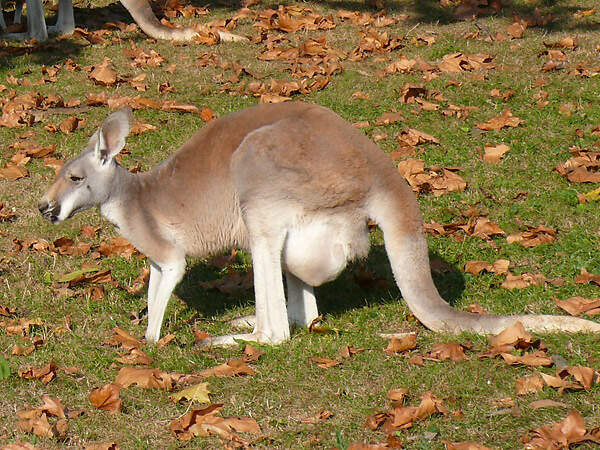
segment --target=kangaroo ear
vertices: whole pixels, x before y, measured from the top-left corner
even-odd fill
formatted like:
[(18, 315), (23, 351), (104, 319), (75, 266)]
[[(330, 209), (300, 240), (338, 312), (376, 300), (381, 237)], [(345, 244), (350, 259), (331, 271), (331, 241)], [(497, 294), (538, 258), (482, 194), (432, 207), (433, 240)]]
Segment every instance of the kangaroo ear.
[(110, 162), (125, 146), (125, 140), (130, 130), (132, 118), (132, 112), (130, 107), (125, 107), (109, 115), (104, 121), (97, 132), (97, 137), (94, 148), (94, 153), (98, 160), (101, 166), (103, 166)]

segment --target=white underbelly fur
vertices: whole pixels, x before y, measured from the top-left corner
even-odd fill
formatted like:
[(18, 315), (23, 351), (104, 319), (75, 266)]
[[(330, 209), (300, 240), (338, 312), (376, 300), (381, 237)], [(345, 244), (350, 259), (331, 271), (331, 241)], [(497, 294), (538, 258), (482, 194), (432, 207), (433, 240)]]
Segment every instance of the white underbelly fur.
[(348, 261), (368, 255), (369, 245), (368, 230), (365, 223), (355, 223), (351, 220), (328, 220), (314, 220), (300, 224), (288, 231), (282, 254), (282, 261), (284, 268), (309, 285), (317, 286), (334, 279), (344, 270)]

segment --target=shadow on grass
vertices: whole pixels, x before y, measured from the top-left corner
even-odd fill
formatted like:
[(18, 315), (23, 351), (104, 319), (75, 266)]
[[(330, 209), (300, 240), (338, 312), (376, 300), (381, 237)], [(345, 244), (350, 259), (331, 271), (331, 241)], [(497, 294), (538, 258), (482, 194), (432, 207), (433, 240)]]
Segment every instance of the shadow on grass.
[[(80, 54), (84, 46), (76, 44), (71, 41), (58, 41), (51, 39), (43, 43), (29, 45), (22, 43), (10, 41), (1, 41), (2, 36), (0, 33), (0, 65), (10, 70), (17, 66), (13, 63), (14, 58), (29, 55), (32, 64), (50, 66), (64, 63), (65, 59), (73, 58)], [(24, 74), (14, 74), (19, 77)]]
[[(544, 28), (545, 32), (584, 31), (597, 31), (599, 25), (595, 22), (575, 20), (572, 14), (580, 9), (564, 0), (532, 0), (526, 3), (514, 0), (508, 2), (499, 12), (491, 9), (481, 14), (480, 18), (491, 16), (509, 18), (516, 17), (524, 17), (532, 14), (537, 7), (544, 14), (551, 13), (555, 19)], [(388, 14), (407, 13), (409, 17), (402, 27), (423, 24), (438, 24), (443, 25), (458, 21), (452, 17), (452, 9), (440, 7), (440, 0), (387, 1), (386, 8)], [(29, 53), (37, 64), (52, 65), (79, 54), (82, 47), (67, 41), (49, 41), (49, 44), (30, 48), (9, 44), (5, 46), (0, 45), (0, 61), (10, 66), (11, 57)], [(120, 21), (131, 24), (133, 20), (125, 8), (118, 1), (105, 6), (99, 7), (75, 8), (75, 26), (86, 27), (90, 32), (99, 29), (107, 22)], [(320, 3), (330, 8), (357, 11), (375, 11), (366, 0), (322, 0)], [(205, 6), (230, 14), (239, 9), (240, 5), (239, 0), (218, 0), (212, 3), (207, 0), (192, 0), (188, 2), (199, 7)], [(279, 4), (288, 2), (277, 2), (263, 1), (252, 8), (257, 11), (269, 8), (277, 9)], [(164, 16), (160, 8), (160, 2), (154, 2), (154, 9), (159, 20)], [(134, 42), (147, 39), (140, 31)], [(210, 17), (198, 18), (199, 23), (209, 21)], [(47, 21), (52, 24), (55, 20), (51, 18)]]
[[(315, 289), (319, 310), (322, 314), (340, 315), (350, 310), (366, 306), (386, 303), (400, 297), (400, 293), (395, 284), (386, 253), (382, 246), (373, 246), (367, 260), (351, 264), (337, 279)], [(183, 300), (189, 307), (205, 317), (214, 317), (236, 308), (254, 306), (254, 293), (251, 289), (240, 291), (230, 295), (222, 293), (216, 289), (203, 289), (199, 283), (220, 278), (217, 270), (203, 263), (191, 265), (182, 281), (175, 290), (175, 294)], [(465, 282), (462, 272), (449, 264), (436, 254), (431, 254), (434, 281), (442, 297), (451, 304), (455, 303), (465, 289)], [(357, 282), (358, 274), (366, 272), (372, 275), (371, 280)]]
[[(489, 8), (480, 12), (479, 19), (491, 16), (511, 19), (515, 16), (524, 17), (533, 14), (535, 10), (539, 9), (542, 15), (551, 13), (555, 20), (542, 28), (547, 32), (572, 31), (591, 31), (598, 30), (598, 24), (590, 21), (585, 22), (574, 20), (573, 14), (581, 9), (564, 0), (531, 0), (527, 2), (509, 0), (504, 2), (504, 7), (499, 11)], [(465, 20), (453, 18), (453, 8), (442, 7), (440, 0), (417, 0), (391, 1), (387, 0), (384, 7), (389, 14), (408, 14), (410, 18), (404, 23), (408, 25), (425, 24), (436, 24), (444, 25)], [(354, 11), (377, 11), (365, 0), (323, 0), (317, 3), (324, 4), (333, 9), (342, 9)]]

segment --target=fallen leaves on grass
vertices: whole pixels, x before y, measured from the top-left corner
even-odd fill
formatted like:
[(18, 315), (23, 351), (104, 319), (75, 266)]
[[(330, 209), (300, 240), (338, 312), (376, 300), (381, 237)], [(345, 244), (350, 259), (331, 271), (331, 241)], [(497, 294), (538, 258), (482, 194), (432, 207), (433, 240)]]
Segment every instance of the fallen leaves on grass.
[(513, 115), (510, 109), (506, 109), (501, 116), (494, 117), (486, 122), (483, 122), (475, 125), (478, 129), (489, 131), (490, 130), (499, 130), (506, 127), (517, 127), (525, 121)]
[[(599, 382), (599, 374), (593, 369), (589, 367), (579, 366), (568, 366), (557, 372), (556, 376), (552, 376), (547, 374), (541, 373), (541, 375), (547, 385), (559, 389), (559, 394), (562, 394), (565, 389), (582, 390), (582, 389), (589, 390), (591, 389), (592, 385)], [(574, 381), (570, 381), (572, 377)]]
[(328, 410), (324, 410), (314, 416), (308, 417), (300, 420), (301, 423), (314, 424), (316, 424), (324, 421), (329, 419), (334, 416), (334, 413)]
[(0, 168), (0, 179), (3, 179), (11, 181), (15, 181), (28, 175), (28, 171), (24, 167), (17, 165), (8, 163), (2, 168)]
[(380, 32), (374, 28), (367, 28), (359, 31), (361, 39), (355, 48), (351, 52), (348, 58), (351, 61), (361, 61), (374, 54), (378, 54), (387, 53), (405, 46), (401, 37), (390, 37), (386, 31)]
[(29, 334), (33, 328), (42, 326), (43, 322), (41, 318), (28, 319), (26, 318), (20, 318), (15, 320), (1, 321), (0, 325), (8, 335), (16, 335), (25, 336)]
[(69, 288), (78, 285), (85, 283), (94, 284), (111, 284), (114, 286), (118, 286), (118, 284), (112, 277), (110, 269), (101, 270), (99, 267), (82, 267), (82, 269), (67, 273), (54, 276), (54, 281), (60, 286)]
[(328, 358), (316, 357), (310, 357), (309, 360), (313, 362), (320, 368), (325, 369), (327, 369), (343, 364), (339, 361)]
[(361, 289), (365, 290), (378, 289), (385, 289), (389, 287), (389, 281), (384, 277), (378, 276), (367, 269), (367, 267), (361, 264), (356, 266), (352, 272), (352, 276), (355, 282), (359, 285)]
[(409, 129), (401, 131), (397, 138), (401, 143), (407, 146), (415, 146), (421, 144), (427, 143), (440, 144), (439, 140), (433, 136), (424, 132), (415, 129), (409, 128)]
[(375, 119), (375, 124), (381, 126), (389, 125), (390, 124), (404, 120), (403, 119), (402, 113), (393, 111), (392, 112), (388, 112), (384, 113), (379, 117)]
[(500, 259), (492, 263), (485, 261), (474, 260), (472, 261), (468, 261), (465, 265), (464, 271), (472, 274), (476, 276), (480, 275), (482, 271), (486, 271), (491, 273), (495, 273), (499, 275), (507, 274), (510, 265), (510, 261), (505, 259)]
[(390, 402), (393, 407), (397, 407), (402, 405), (409, 391), (407, 388), (397, 388), (395, 389), (390, 389), (386, 395)]
[(30, 354), (42, 345), (43, 345), (44, 341), (40, 336), (31, 336), (28, 340), (31, 345), (24, 347), (18, 344), (14, 345), (11, 351), (11, 354), (16, 356), (19, 355), (28, 355)]
[(202, 409), (190, 411), (182, 417), (171, 422), (170, 427), (171, 432), (181, 441), (187, 441), (197, 436), (205, 437), (211, 435), (215, 435), (227, 440), (231, 441), (238, 446), (247, 447), (248, 443), (238, 436), (235, 432), (242, 433), (263, 434), (258, 424), (255, 420), (250, 418), (229, 417), (221, 417), (219, 414), (223, 406), (222, 404), (212, 404)]
[(500, 144), (496, 145), (486, 144), (484, 147), (484, 154), (483, 158), (484, 162), (490, 163), (494, 164), (500, 162), (503, 157), (510, 149), (509, 145), (504, 144)]
[(123, 50), (124, 56), (132, 60), (131, 65), (133, 67), (160, 67), (164, 60), (164, 59), (159, 53), (152, 49), (148, 52), (141, 48), (136, 46), (133, 42), (130, 41), (130, 47)]
[(79, 256), (87, 254), (91, 250), (91, 245), (77, 240), (77, 244), (73, 239), (62, 237), (55, 240), (50, 247), (50, 251), (53, 252), (54, 251), (61, 255)]
[(176, 335), (172, 333), (169, 333), (164, 336), (156, 342), (156, 346), (159, 348), (163, 348), (176, 339)]
[(119, 357), (115, 358), (115, 362), (116, 361), (122, 364), (131, 365), (148, 365), (153, 363), (155, 360), (138, 348), (133, 347), (129, 354)]
[(528, 406), (530, 408), (534, 409), (538, 409), (556, 407), (570, 408), (571, 407), (567, 404), (562, 402), (558, 402), (548, 399), (541, 399), (543, 400), (539, 400), (531, 402)]
[(105, 58), (102, 62), (92, 67), (92, 69), (88, 75), (89, 78), (97, 84), (103, 86), (110, 86), (116, 84), (117, 80), (117, 73), (115, 69), (111, 66), (111, 59)]
[(533, 342), (533, 337), (530, 333), (526, 331), (522, 323), (516, 320), (513, 324), (503, 330), (497, 335), (490, 338), (490, 343), (493, 348), (503, 348), (507, 346), (518, 348), (529, 348)]
[(84, 449), (85, 450), (118, 450), (120, 449), (119, 445), (115, 442), (110, 442), (108, 443), (97, 443), (87, 444)]
[(536, 375), (532, 375), (523, 379), (516, 379), (516, 395), (526, 395), (530, 393), (534, 393), (538, 392), (543, 389), (544, 385), (544, 381), (540, 376)]
[(600, 429), (596, 428), (588, 432), (583, 419), (577, 411), (573, 410), (569, 414), (562, 422), (552, 424), (551, 426), (543, 425), (539, 428), (527, 432), (520, 440), (525, 444), (525, 449), (547, 449), (570, 448), (572, 444), (577, 444), (587, 442), (593, 442), (600, 445)]
[[(150, 274), (150, 269), (144, 266), (140, 271), (140, 273), (136, 279), (131, 282), (131, 285), (123, 287), (128, 292), (133, 295), (139, 295), (144, 289), (148, 282)], [(170, 341), (171, 334), (164, 337), (165, 341), (168, 336)]]
[(501, 353), (501, 356), (507, 364), (512, 365), (524, 365), (532, 367), (549, 367), (554, 364), (553, 360), (543, 351), (537, 351), (530, 353), (526, 353), (522, 355), (516, 355), (508, 353)]
[(525, 365), (533, 367), (547, 367), (552, 366), (554, 362), (546, 353), (547, 347), (539, 340), (534, 340), (531, 334), (525, 331), (523, 324), (516, 320), (513, 324), (505, 329), (497, 335), (490, 338), (490, 344), (491, 348), (487, 351), (479, 354), (478, 358), (494, 358), (501, 357), (508, 365)]
[[(433, 221), (429, 223), (424, 224), (424, 231), (431, 235), (447, 236), (449, 235), (460, 241), (464, 240), (464, 235), (477, 237), (488, 241), (495, 236), (504, 235), (505, 233), (496, 222), (492, 222), (488, 217), (476, 216), (472, 216), (466, 221), (444, 224), (439, 224)], [(465, 235), (457, 233), (460, 231), (464, 232)]]
[(58, 365), (54, 361), (50, 361), (49, 363), (44, 366), (40, 368), (27, 367), (27, 368), (19, 371), (19, 377), (27, 379), (39, 379), (42, 383), (46, 384), (56, 377), (56, 372), (58, 369)]
[[(62, 419), (56, 423), (56, 427), (51, 425), (48, 421), (46, 413), (42, 413), (39, 417), (28, 418), (18, 422), (18, 426), (21, 431), (32, 433), (36, 435), (36, 436), (52, 438), (56, 435), (63, 435), (66, 430), (66, 420)], [(60, 427), (60, 430), (57, 428)]]
[(7, 204), (1, 201), (0, 202), (0, 221), (9, 221), (13, 220), (16, 216), (15, 212), (10, 209)]
[(426, 354), (426, 359), (437, 361), (450, 360), (454, 362), (460, 362), (466, 360), (467, 358), (464, 350), (468, 348), (461, 344), (454, 342), (447, 343), (439, 343), (433, 346), (431, 350)]
[(515, 242), (518, 243), (524, 247), (529, 248), (548, 243), (552, 243), (556, 241), (556, 230), (550, 227), (540, 225), (536, 227), (528, 226), (528, 230), (517, 233), (511, 234), (507, 237), (507, 242), (510, 244)]
[(86, 95), (86, 103), (91, 106), (98, 106), (105, 105), (113, 109), (118, 109), (129, 105), (133, 110), (148, 109), (152, 109), (170, 112), (189, 113), (198, 114), (200, 111), (196, 106), (177, 102), (173, 100), (163, 100), (159, 101), (139, 96), (134, 97), (122, 96), (115, 93), (111, 97), (107, 97), (106, 91), (99, 94), (91, 93)]
[(179, 384), (186, 381), (198, 379), (194, 376), (175, 373), (169, 373), (159, 369), (151, 368), (122, 367), (119, 371), (115, 379), (114, 384), (123, 388), (127, 388), (134, 385), (144, 389), (161, 389), (171, 391)]
[(99, 409), (111, 412), (120, 412), (121, 406), (120, 390), (121, 388), (119, 385), (110, 383), (95, 389), (89, 394), (88, 398), (93, 406)]
[(74, 116), (70, 116), (58, 125), (58, 129), (62, 132), (66, 134), (70, 134), (83, 127), (86, 122), (86, 118), (78, 118)]
[(561, 300), (554, 298), (556, 305), (571, 315), (578, 316), (585, 314), (592, 316), (600, 314), (600, 298), (590, 299), (578, 296), (574, 296), (564, 300)]
[[(16, 315), (17, 313), (16, 309), (15, 309), (11, 307), (0, 304), (0, 316), (9, 317)], [(5, 322), (1, 322), (0, 326), (4, 326), (2, 325), (1, 324)]]
[(347, 345), (346, 344), (338, 353), (342, 359), (349, 359), (355, 355), (364, 351), (364, 348), (355, 348), (351, 346)]
[(600, 200), (600, 188), (597, 188), (593, 190), (586, 193), (578, 193), (577, 196), (579, 203), (586, 203)]
[(593, 152), (577, 147), (573, 147), (569, 150), (573, 156), (563, 163), (559, 163), (554, 170), (569, 180), (567, 181), (578, 183), (596, 183), (600, 182), (600, 172), (597, 171), (600, 169), (600, 152)]
[(461, 72), (492, 69), (495, 67), (492, 62), (494, 58), (487, 54), (477, 54), (469, 55), (461, 52), (444, 55), (442, 61), (437, 65), (442, 72), (449, 73), (457, 73)]
[(210, 399), (209, 396), (210, 392), (208, 388), (208, 381), (203, 383), (199, 383), (182, 390), (171, 395), (170, 398), (176, 403), (180, 401), (185, 399), (189, 402), (210, 403)]
[(199, 371), (199, 376), (206, 378), (211, 376), (224, 377), (230, 377), (242, 375), (254, 375), (254, 369), (250, 366), (242, 359), (232, 359), (223, 364)]
[(568, 37), (566, 37), (558, 41), (550, 43), (546, 43), (546, 42), (543, 43), (546, 48), (553, 48), (555, 49), (560, 48), (564, 49), (573, 50), (578, 46), (578, 42), (576, 38)]
[(405, 352), (412, 349), (416, 348), (417, 333), (408, 333), (397, 337), (393, 337), (389, 340), (388, 345), (384, 351), (386, 353), (391, 355)]
[(105, 345), (108, 345), (117, 347), (121, 347), (127, 350), (138, 349), (142, 346), (142, 342), (134, 337), (126, 331), (116, 327), (112, 329), (114, 334), (106, 341), (105, 340)]
[(101, 226), (97, 226), (83, 225), (80, 230), (82, 235), (83, 236), (87, 238), (92, 239), (93, 239), (97, 237), (99, 233), (102, 228)]
[(60, 418), (66, 419), (65, 408), (60, 399), (51, 397), (45, 394), (41, 396), (44, 403), (41, 407), (35, 408), (27, 406), (27, 409), (16, 412), (22, 418), (27, 419), (36, 417), (40, 417), (44, 412), (48, 415)]
[(525, 273), (517, 275), (510, 273), (508, 273), (506, 278), (500, 287), (511, 290), (514, 289), (523, 289), (532, 286), (536, 286), (548, 283), (556, 286), (560, 286), (564, 285), (564, 281), (560, 279), (548, 279), (543, 274), (535, 273)]
[(463, 191), (467, 185), (466, 181), (459, 175), (454, 172), (458, 168), (432, 167), (426, 171), (425, 166), (423, 161), (418, 159), (411, 158), (401, 161), (398, 165), (398, 170), (408, 182), (414, 192), (431, 192), (436, 196), (449, 192)]
[(374, 431), (382, 427), (383, 431), (389, 434), (395, 431), (412, 427), (415, 422), (420, 421), (434, 414), (448, 414), (447, 408), (443, 405), (443, 401), (430, 392), (426, 392), (421, 397), (421, 402), (419, 406), (400, 406), (395, 408), (387, 413), (377, 413), (368, 418), (366, 424), (370, 429)]
[(261, 356), (265, 354), (265, 352), (257, 348), (256, 348), (249, 344), (246, 344), (243, 351), (244, 355), (243, 360), (245, 362), (253, 362), (258, 360)]
[(142, 122), (138, 120), (135, 120), (131, 127), (130, 133), (133, 135), (139, 135), (143, 133), (157, 129), (157, 127), (151, 124)]
[(600, 275), (589, 273), (586, 269), (582, 267), (580, 275), (577, 276), (574, 281), (577, 284), (581, 284), (592, 283), (600, 286)]
[(134, 255), (139, 255), (139, 253), (131, 243), (122, 237), (114, 237), (108, 241), (102, 241), (99, 246), (97, 250), (101, 255), (106, 257), (119, 256), (129, 259)]
[(469, 441), (457, 442), (442, 441), (446, 446), (446, 450), (491, 450), (490, 448), (480, 444)]

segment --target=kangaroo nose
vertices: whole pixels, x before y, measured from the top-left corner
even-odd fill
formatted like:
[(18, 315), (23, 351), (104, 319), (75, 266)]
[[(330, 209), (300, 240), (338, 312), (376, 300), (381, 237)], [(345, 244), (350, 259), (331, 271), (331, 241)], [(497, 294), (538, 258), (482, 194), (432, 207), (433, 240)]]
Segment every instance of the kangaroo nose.
[(39, 211), (43, 214), (49, 207), (49, 203), (45, 200), (40, 200), (38, 203), (38, 207)]

